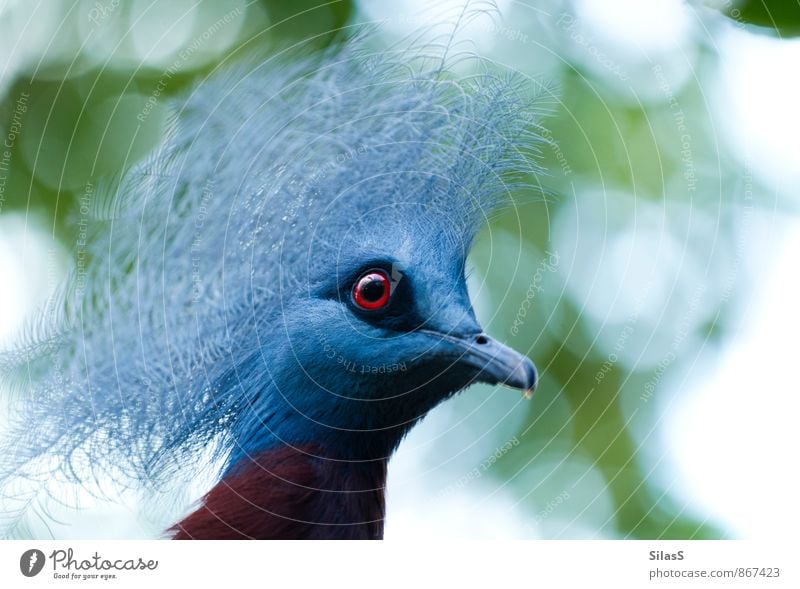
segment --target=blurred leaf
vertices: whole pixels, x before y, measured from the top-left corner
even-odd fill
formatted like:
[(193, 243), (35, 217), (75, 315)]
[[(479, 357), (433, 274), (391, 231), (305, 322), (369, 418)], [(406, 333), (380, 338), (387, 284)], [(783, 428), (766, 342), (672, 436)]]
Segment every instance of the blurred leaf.
[(294, 0), (290, 2), (283, 0), (261, 0), (267, 9), (272, 27), (271, 32), (283, 38), (306, 41), (317, 47), (329, 44), (334, 38), (343, 36), (339, 29), (347, 24), (353, 12), (353, 5), (351, 0), (335, 0), (331, 1), (315, 0)]
[(734, 21), (763, 27), (773, 30), (784, 36), (795, 36), (800, 35), (800, 3), (793, 0), (739, 0), (724, 8), (723, 13)]

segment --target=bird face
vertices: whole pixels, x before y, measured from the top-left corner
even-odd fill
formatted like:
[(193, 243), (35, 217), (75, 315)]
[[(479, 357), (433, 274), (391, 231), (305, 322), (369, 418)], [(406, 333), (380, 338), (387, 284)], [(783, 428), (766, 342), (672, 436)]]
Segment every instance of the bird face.
[(408, 428), (444, 399), (474, 382), (506, 385), (531, 392), (538, 378), (531, 360), (485, 334), (475, 318), (467, 290), (465, 275), (465, 246), (443, 232), (406, 232), (390, 237), (386, 234), (357, 240), (362, 246), (344, 242), (331, 269), (310, 275), (308, 293), (302, 297), (293, 297), (281, 311), (287, 346), (281, 348), (279, 383), (294, 411), (301, 413), (332, 444), (346, 432), (369, 432), (373, 443), (380, 433), (385, 438), (379, 446), (388, 452), (398, 443)]
[[(365, 376), (379, 376), (369, 381), (370, 399), (386, 399), (387, 395), (412, 394), (415, 389), (425, 389), (429, 398), (446, 395), (473, 382), (499, 383), (526, 390), (534, 389), (536, 379), (535, 367), (527, 358), (483, 333), (475, 317), (469, 298), (461, 259), (455, 264), (444, 264), (429, 257), (403, 261), (387, 255), (370, 257), (359, 265), (355, 259), (339, 276), (336, 295), (339, 311), (352, 334), (348, 339), (359, 343), (354, 347), (364, 352), (354, 355), (350, 368)], [(396, 386), (387, 387), (382, 376), (387, 374)]]

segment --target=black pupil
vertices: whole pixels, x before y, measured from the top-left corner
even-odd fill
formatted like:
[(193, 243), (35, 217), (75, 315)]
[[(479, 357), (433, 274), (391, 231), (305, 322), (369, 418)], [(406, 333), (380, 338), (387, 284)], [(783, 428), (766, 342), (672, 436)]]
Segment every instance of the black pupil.
[(362, 283), (361, 290), (361, 295), (367, 302), (376, 302), (381, 299), (384, 294), (385, 288), (385, 283), (379, 276), (370, 276)]

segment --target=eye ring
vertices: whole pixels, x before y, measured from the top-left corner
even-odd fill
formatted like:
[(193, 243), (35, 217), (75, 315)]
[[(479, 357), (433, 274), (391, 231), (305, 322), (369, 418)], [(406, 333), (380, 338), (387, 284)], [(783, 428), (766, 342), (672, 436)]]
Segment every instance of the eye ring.
[(388, 304), (391, 294), (391, 282), (387, 272), (378, 268), (368, 270), (360, 275), (353, 285), (352, 294), (353, 303), (360, 309), (368, 311), (375, 311), (383, 308)]

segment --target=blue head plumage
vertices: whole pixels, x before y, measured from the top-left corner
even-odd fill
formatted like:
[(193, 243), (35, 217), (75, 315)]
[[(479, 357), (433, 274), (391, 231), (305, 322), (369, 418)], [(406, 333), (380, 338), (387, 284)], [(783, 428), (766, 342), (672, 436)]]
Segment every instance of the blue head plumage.
[(97, 217), (91, 223), (86, 267), (76, 274), (45, 316), (58, 312), (57, 328), (4, 355), (7, 372), (24, 367), (29, 395), (5, 439), (0, 475), (4, 481), (34, 480), (33, 493), (41, 492), (46, 479), (78, 481), (106, 477), (126, 482), (158, 482), (197, 458), (197, 450), (212, 444), (228, 473), (249, 456), (282, 445), (313, 444), (334, 458), (359, 461), (388, 456), (411, 426), (442, 400), (476, 380), (532, 388), (536, 377), (529, 361), (481, 333), (465, 287), (465, 261), (473, 236), (498, 205), (535, 170), (537, 98), (530, 81), (486, 71), (461, 80), (425, 57), (427, 51), (370, 54), (365, 39), (356, 39), (320, 58), (274, 57), (211, 76), (176, 106), (176, 118), (163, 148), (115, 182), (88, 190)]

